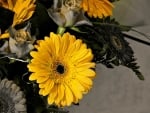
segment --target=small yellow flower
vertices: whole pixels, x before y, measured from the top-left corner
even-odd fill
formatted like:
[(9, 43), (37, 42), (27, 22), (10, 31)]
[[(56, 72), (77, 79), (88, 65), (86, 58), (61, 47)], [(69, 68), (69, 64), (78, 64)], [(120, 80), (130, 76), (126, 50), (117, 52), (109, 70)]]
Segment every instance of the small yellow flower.
[(82, 0), (81, 7), (81, 9), (82, 7), (84, 11), (88, 13), (87, 14), (91, 17), (97, 18), (96, 17), (102, 18), (104, 16), (105, 17), (113, 15), (112, 14), (113, 6), (111, 2), (108, 1), (110, 0)]
[(0, 6), (4, 7), (11, 10), (11, 11), (15, 12), (14, 18), (13, 21), (13, 25), (11, 26), (14, 26), (23, 22), (27, 20), (31, 17), (34, 12), (35, 8), (35, 0), (1, 0), (0, 2)]
[[(1, 6), (10, 10), (14, 12), (15, 13), (14, 16), (12, 26), (13, 27), (16, 25), (20, 24), (24, 22), (30, 18), (31, 18), (31, 17), (33, 14), (35, 10), (36, 4), (35, 6), (35, 1), (37, 0), (1, 0), (0, 2), (0, 6)], [(7, 30), (5, 33), (0, 35), (0, 39), (7, 38), (11, 37), (10, 36), (10, 35)]]
[(28, 66), (29, 71), (33, 72), (30, 76), (29, 78), (31, 81), (35, 80), (39, 84), (39, 88), (40, 88), (39, 94), (44, 96), (48, 96), (48, 103), (57, 105), (59, 107), (69, 106), (73, 103), (78, 103), (80, 99), (82, 99), (83, 94), (87, 93), (90, 90), (92, 86), (92, 80), (95, 76), (95, 71), (91, 68), (95, 68), (95, 63), (91, 62), (93, 58), (93, 55), (90, 48), (89, 50), (86, 45), (79, 39), (76, 40), (75, 36), (71, 35), (68, 33), (63, 34), (63, 36), (52, 33), (50, 33), (50, 37), (45, 37), (45, 40), (40, 41), (38, 46), (36, 46), (37, 50), (38, 51), (33, 51), (32, 50), (31, 55), (33, 58)]

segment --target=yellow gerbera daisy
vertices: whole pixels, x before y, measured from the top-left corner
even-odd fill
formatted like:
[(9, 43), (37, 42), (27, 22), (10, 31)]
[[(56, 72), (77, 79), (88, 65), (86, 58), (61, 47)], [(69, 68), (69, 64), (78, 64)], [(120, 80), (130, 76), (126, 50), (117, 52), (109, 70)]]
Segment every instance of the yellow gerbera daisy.
[(97, 17), (102, 18), (104, 15), (104, 17), (111, 16), (112, 15), (112, 11), (113, 7), (112, 3), (107, 0), (82, 0), (81, 7), (81, 9), (82, 7), (84, 11), (88, 13), (87, 14), (91, 17), (95, 17), (96, 18)]
[(35, 4), (34, 4), (36, 0), (6, 0), (8, 1), (4, 0), (1, 0), (0, 2), (1, 6), (11, 10), (15, 12), (14, 18), (13, 20), (13, 24), (12, 26), (19, 24), (29, 19), (32, 15), (35, 9)]
[(36, 81), (39, 85), (40, 90), (39, 94), (44, 96), (48, 96), (48, 104), (54, 104), (60, 107), (72, 105), (70, 104), (74, 103), (78, 103), (79, 101), (82, 97), (82, 95), (88, 92), (92, 86), (92, 78), (95, 77), (95, 71), (91, 68), (95, 68), (95, 63), (90, 61), (93, 59), (93, 55), (91, 51), (91, 49), (87, 49), (87, 47), (85, 43), (84, 45), (80, 39), (76, 40), (75, 36), (71, 35), (68, 33), (63, 34), (63, 36), (58, 35), (53, 33), (50, 33), (50, 37), (45, 37), (45, 40), (40, 41), (38, 46), (36, 46), (37, 50), (38, 51), (33, 51), (32, 50), (31, 55), (33, 58), (28, 66), (29, 71), (34, 72), (30, 75), (29, 80), (36, 80)]

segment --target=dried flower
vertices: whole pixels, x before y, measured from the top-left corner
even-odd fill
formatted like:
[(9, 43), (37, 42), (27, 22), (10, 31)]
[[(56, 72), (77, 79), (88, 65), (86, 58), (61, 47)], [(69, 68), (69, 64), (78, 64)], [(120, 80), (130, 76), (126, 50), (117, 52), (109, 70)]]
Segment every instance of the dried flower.
[(14, 82), (9, 80), (5, 78), (6, 79), (0, 80), (0, 113), (27, 113), (26, 104), (26, 99), (24, 98), (24, 94), (20, 89)]

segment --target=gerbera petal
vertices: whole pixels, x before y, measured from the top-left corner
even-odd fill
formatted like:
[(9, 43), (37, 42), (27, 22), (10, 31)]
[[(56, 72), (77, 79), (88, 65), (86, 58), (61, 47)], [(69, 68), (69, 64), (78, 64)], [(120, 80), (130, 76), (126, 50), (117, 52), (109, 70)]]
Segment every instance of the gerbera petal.
[(58, 86), (57, 86), (53, 87), (53, 89), (51, 91), (51, 92), (48, 97), (48, 103), (51, 104), (55, 103), (55, 101), (57, 94), (57, 90)]
[(45, 96), (49, 94), (49, 91), (50, 93), (54, 85), (54, 82), (52, 81), (47, 81), (48, 84), (45, 86), (44, 85), (45, 89), (43, 92), (43, 96)]
[(47, 87), (50, 83), (52, 81), (46, 81), (44, 82), (39, 84), (39, 88), (43, 88)]
[(96, 74), (94, 70), (88, 69), (84, 70), (86, 69), (82, 70), (84, 69), (79, 70), (81, 69), (77, 70), (75, 71), (77, 71), (77, 75), (87, 77), (94, 78)]
[(72, 81), (69, 86), (74, 96), (75, 102), (79, 102), (77, 101), (80, 100), (82, 97), (82, 93), (79, 89), (78, 91), (78, 87), (76, 87), (73, 83)]
[(86, 13), (87, 11), (87, 14), (91, 17), (98, 18), (96, 17), (102, 18), (104, 16), (111, 16), (112, 14), (112, 12), (113, 6), (111, 2), (108, 1), (110, 0), (82, 0), (81, 7)]
[(71, 105), (72, 101), (73, 103), (74, 98), (72, 92), (68, 86), (69, 85), (65, 85), (65, 91), (67, 95), (66, 96), (66, 100), (67, 106)]
[(44, 89), (42, 87), (39, 91), (39, 94), (42, 95), (43, 95), (43, 93)]
[(8, 0), (4, 2), (2, 2), (2, 6), (11, 10), (14, 12), (15, 12), (14, 18), (13, 21), (13, 25), (11, 26), (14, 26), (23, 22), (24, 22), (30, 18), (33, 14), (35, 9), (35, 0)]
[(38, 78), (38, 75), (34, 73), (33, 73), (29, 76), (29, 80), (32, 80), (30, 81), (35, 80)]
[(87, 62), (88, 63), (84, 63), (80, 64), (80, 63), (76, 66), (79, 68), (88, 68), (86, 69), (90, 68), (94, 68), (95, 67), (95, 63)]
[(64, 97), (60, 104), (62, 106), (66, 106), (67, 102), (66, 103), (66, 98)]
[(13, 24), (12, 26), (19, 24), (27, 20), (31, 17), (34, 12), (35, 8), (35, 3), (34, 5), (35, 1), (36, 0), (17, 0), (13, 9), (14, 13), (15, 12)]
[(65, 89), (64, 85), (60, 84), (58, 89), (59, 99), (60, 100), (62, 100), (65, 94)]
[[(80, 83), (81, 84), (84, 86), (85, 90), (85, 92), (88, 92), (91, 88), (93, 83), (92, 83), (91, 79), (84, 77), (78, 77), (78, 80)], [(84, 79), (85, 79), (85, 80), (84, 81)]]
[(41, 77), (40, 75), (37, 80), (37, 83), (41, 83), (44, 82), (49, 79), (49, 76)]

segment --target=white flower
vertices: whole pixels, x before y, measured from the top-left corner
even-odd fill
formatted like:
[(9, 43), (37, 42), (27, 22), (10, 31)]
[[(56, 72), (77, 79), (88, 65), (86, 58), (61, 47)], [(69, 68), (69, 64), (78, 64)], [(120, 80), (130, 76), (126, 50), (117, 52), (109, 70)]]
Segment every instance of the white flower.
[(58, 26), (65, 27), (69, 27), (81, 25), (85, 24), (88, 25), (92, 25), (84, 15), (84, 14), (80, 6), (81, 2), (81, 0), (54, 0), (54, 5), (50, 8), (48, 9), (48, 13), (49, 15)]
[(3, 54), (7, 56), (10, 56), (16, 58), (25, 58), (32, 49), (34, 49), (34, 48), (33, 44), (35, 40), (35, 36), (31, 36), (30, 27), (31, 29), (31, 25), (32, 24), (28, 23), (27, 24), (24, 28), (18, 29), (17, 30), (13, 27), (10, 27), (8, 30), (8, 31), (10, 35), (9, 39), (10, 40), (6, 41), (5, 42), (1, 48), (0, 49), (1, 54)]

